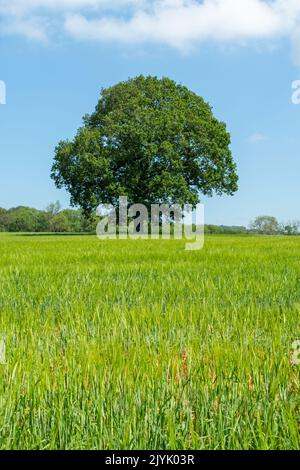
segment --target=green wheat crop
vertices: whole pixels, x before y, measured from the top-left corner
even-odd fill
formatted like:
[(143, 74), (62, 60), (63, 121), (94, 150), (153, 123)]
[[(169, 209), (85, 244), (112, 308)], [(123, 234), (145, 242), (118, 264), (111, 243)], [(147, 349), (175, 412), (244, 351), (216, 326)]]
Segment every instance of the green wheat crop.
[(292, 362), (292, 343), (300, 338), (300, 237), (206, 236), (205, 248), (198, 252), (184, 251), (184, 241), (100, 241), (94, 236), (46, 236), (2, 235), (0, 239), (0, 335), (6, 346), (6, 359), (0, 367), (0, 449), (299, 449), (300, 366)]

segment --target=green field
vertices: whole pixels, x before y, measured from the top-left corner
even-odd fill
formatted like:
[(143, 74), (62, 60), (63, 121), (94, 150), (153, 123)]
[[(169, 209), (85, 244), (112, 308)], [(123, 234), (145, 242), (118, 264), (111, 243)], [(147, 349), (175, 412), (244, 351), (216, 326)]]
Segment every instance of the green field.
[(291, 348), (294, 341), (300, 339), (300, 238), (278, 237), (224, 236), (206, 237), (205, 249), (198, 252), (186, 252), (182, 241), (98, 241), (94, 236), (46, 236), (2, 235), (0, 239), (0, 332), (6, 345), (6, 363), (0, 366), (0, 449), (300, 449), (300, 403), (300, 367), (291, 363)]

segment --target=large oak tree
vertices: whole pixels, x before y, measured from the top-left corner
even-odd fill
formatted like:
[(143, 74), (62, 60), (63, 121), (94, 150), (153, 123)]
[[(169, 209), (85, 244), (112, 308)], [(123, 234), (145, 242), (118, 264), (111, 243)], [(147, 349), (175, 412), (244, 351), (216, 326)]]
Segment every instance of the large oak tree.
[(73, 141), (61, 141), (56, 148), (55, 159), (52, 169), (52, 177), (59, 188), (65, 187), (71, 195), (71, 204), (80, 206), (88, 215), (101, 203), (117, 204), (118, 196), (127, 196), (129, 203), (143, 203), (149, 207), (151, 203), (164, 203), (195, 204), (199, 202), (200, 195), (227, 194), (232, 195), (237, 189), (238, 179), (230, 148), (230, 136), (224, 123), (217, 120), (214, 116), (211, 108), (202, 98), (183, 86), (167, 78), (159, 79), (155, 77), (140, 76), (103, 90), (94, 113), (86, 116)]

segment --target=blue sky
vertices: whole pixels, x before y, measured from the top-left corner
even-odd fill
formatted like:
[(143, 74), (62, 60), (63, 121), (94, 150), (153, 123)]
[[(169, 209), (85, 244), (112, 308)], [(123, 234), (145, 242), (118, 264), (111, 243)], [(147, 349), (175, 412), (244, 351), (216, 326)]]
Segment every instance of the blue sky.
[(7, 208), (23, 204), (43, 209), (49, 202), (59, 199), (66, 207), (69, 203), (68, 194), (56, 189), (50, 177), (54, 148), (60, 139), (71, 138), (81, 124), (81, 116), (94, 110), (101, 88), (140, 74), (166, 76), (182, 83), (204, 97), (213, 107), (217, 117), (226, 122), (232, 137), (232, 151), (238, 167), (240, 189), (234, 197), (216, 197), (205, 200), (207, 223), (245, 225), (257, 215), (272, 214), (280, 220), (300, 219), (300, 187), (299, 183), (300, 167), (299, 143), (300, 107), (292, 103), (292, 82), (300, 78), (300, 56), (298, 52), (300, 1), (291, 0), (267, 2), (262, 0), (239, 0), (241, 8), (237, 11), (232, 0), (156, 0), (146, 3), (142, 0), (69, 0), (56, 1), (40, 0), (0, 0), (0, 80), (5, 81), (7, 89), (7, 104), (0, 107), (0, 206)]

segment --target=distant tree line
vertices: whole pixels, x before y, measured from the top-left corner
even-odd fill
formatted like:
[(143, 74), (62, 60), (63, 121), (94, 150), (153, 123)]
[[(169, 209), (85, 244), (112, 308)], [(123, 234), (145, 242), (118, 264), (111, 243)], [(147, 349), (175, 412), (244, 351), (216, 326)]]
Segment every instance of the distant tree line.
[[(84, 215), (83, 210), (67, 209), (63, 209), (58, 201), (50, 204), (45, 210), (40, 210), (33, 208), (22, 206), (15, 207), (7, 210), (0, 207), (0, 232), (36, 232), (73, 233), (95, 233), (97, 224), (99, 219), (95, 214), (88, 217)], [(275, 217), (269, 216), (260, 216), (250, 223), (249, 228), (241, 226), (230, 226), (205, 224), (205, 234), (246, 234), (275, 235), (300, 235), (300, 221), (292, 221), (284, 223), (279, 223)]]
[(250, 223), (250, 233), (255, 233), (265, 235), (300, 235), (300, 221), (291, 221), (280, 223), (278, 221), (275, 217), (271, 216), (258, 216), (254, 221)]
[(208, 234), (246, 234), (248, 231), (246, 227), (240, 226), (236, 226), (214, 225), (209, 224), (205, 225), (205, 233)]
[(0, 232), (54, 232), (58, 233), (69, 232), (74, 232), (78, 233), (83, 232), (95, 232), (97, 223), (97, 219), (93, 216), (89, 218), (85, 217), (82, 210), (62, 209), (59, 202), (52, 203), (44, 210), (39, 210), (28, 207), (20, 206), (6, 210), (7, 209), (0, 208)]

